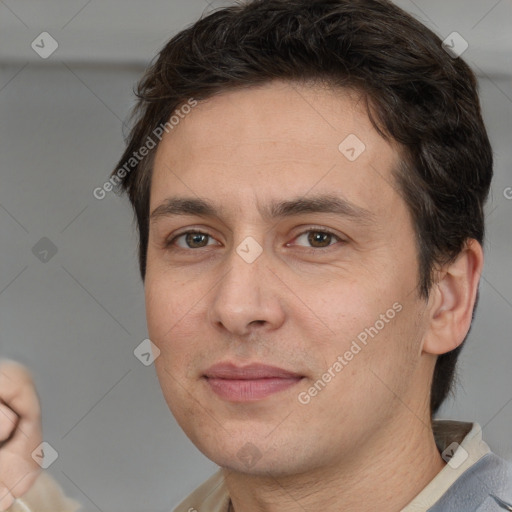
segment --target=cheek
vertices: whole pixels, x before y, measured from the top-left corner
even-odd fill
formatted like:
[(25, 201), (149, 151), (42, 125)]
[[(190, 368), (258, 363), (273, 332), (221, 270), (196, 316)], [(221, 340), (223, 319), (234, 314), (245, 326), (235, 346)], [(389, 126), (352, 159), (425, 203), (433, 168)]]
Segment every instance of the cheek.
[(307, 333), (311, 343), (320, 356), (323, 365), (330, 369), (340, 355), (346, 361), (343, 371), (351, 367), (359, 377), (371, 378), (371, 374), (366, 375), (371, 367), (388, 375), (394, 375), (399, 367), (408, 364), (415, 356), (419, 326), (417, 320), (419, 306), (404, 295), (398, 282), (384, 276), (380, 282), (375, 278), (367, 281), (352, 279), (324, 286), (322, 294), (312, 288), (305, 296), (312, 315), (296, 317), (300, 330)]
[(338, 339), (343, 344), (354, 337), (366, 328), (374, 324), (381, 314), (391, 307), (393, 302), (387, 294), (379, 291), (378, 283), (372, 278), (368, 283), (361, 279), (357, 279), (352, 276), (345, 276), (341, 279), (334, 277), (320, 289), (316, 285), (305, 287), (303, 293), (304, 301), (311, 313), (306, 317), (302, 315), (297, 315), (296, 320), (303, 323), (303, 327), (307, 329), (307, 318), (316, 317), (317, 321), (321, 321), (322, 327), (328, 337)]
[(171, 298), (165, 288), (158, 285), (155, 281), (150, 278), (146, 277), (145, 288), (145, 301), (147, 326), (150, 339), (159, 346), (164, 333), (172, 327), (173, 308), (171, 303), (169, 302)]
[(147, 327), (150, 340), (157, 346), (160, 352), (154, 363), (158, 379), (164, 396), (171, 411), (180, 422), (182, 418), (190, 414), (187, 397), (188, 379), (194, 375), (189, 369), (193, 367), (192, 360), (197, 351), (194, 345), (194, 341), (198, 337), (193, 335), (192, 328), (194, 324), (192, 302), (185, 296), (175, 293), (176, 288), (171, 282), (147, 276), (145, 284), (146, 310)]
[(178, 329), (183, 320), (189, 315), (194, 313), (193, 308), (194, 302), (196, 302), (192, 287), (188, 286), (184, 283), (161, 273), (157, 275), (148, 272), (145, 283), (145, 293), (146, 315), (149, 334), (155, 338), (155, 342), (167, 338), (166, 334)]
[[(161, 279), (154, 280), (150, 278), (146, 280), (145, 288), (147, 328), (150, 340), (160, 349), (160, 355), (155, 362), (160, 379), (172, 380), (171, 375), (179, 379), (185, 377), (191, 357), (195, 350), (193, 341), (198, 338), (194, 334), (194, 317), (197, 313), (194, 305), (197, 301), (184, 291), (180, 291), (180, 286), (168, 281)], [(167, 371), (170, 375), (165, 375)]]
[[(145, 283), (145, 295), (147, 327), (150, 340), (160, 349), (160, 357), (156, 360), (166, 372), (179, 379), (182, 385), (185, 381), (195, 380), (198, 367), (203, 367), (205, 362), (213, 359), (212, 352), (215, 348), (212, 343), (211, 337), (207, 334), (208, 326), (208, 308), (211, 298), (211, 284), (204, 279), (179, 279), (180, 275), (174, 273), (172, 277), (163, 273), (148, 273)], [(162, 378), (166, 379), (170, 378), (162, 373)]]

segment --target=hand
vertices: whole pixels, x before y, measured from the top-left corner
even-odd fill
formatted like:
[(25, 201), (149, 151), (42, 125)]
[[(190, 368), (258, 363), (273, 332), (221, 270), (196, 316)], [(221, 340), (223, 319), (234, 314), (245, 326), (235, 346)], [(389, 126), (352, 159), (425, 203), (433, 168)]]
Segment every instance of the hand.
[(31, 375), (26, 367), (14, 361), (0, 359), (0, 510), (5, 510), (9, 508), (16, 498), (20, 497), (28, 491), (35, 481), (41, 470), (40, 466), (32, 459), (32, 451), (42, 442), (41, 413), (39, 401)]

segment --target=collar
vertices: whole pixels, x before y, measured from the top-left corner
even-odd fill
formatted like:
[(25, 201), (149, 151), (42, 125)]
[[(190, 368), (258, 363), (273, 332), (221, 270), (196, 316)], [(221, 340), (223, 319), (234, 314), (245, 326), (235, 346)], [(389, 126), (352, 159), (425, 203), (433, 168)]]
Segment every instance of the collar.
[[(421, 492), (404, 508), (399, 512), (425, 512), (435, 504), (446, 492), (453, 483), (468, 469), (483, 457), (490, 452), (490, 448), (482, 439), (482, 430), (480, 424), (449, 420), (434, 420), (432, 425), (436, 444), (447, 464)], [(198, 488), (173, 511), (178, 512), (186, 512), (192, 510), (208, 510), (208, 512), (229, 512), (230, 499), (223, 475), (220, 469)]]
[(434, 478), (401, 512), (424, 512), (429, 509), (441, 498), (463, 473), (491, 451), (489, 447), (482, 439), (482, 429), (478, 423), (472, 423), (449, 420), (433, 420), (433, 432), (437, 447), (447, 464)]

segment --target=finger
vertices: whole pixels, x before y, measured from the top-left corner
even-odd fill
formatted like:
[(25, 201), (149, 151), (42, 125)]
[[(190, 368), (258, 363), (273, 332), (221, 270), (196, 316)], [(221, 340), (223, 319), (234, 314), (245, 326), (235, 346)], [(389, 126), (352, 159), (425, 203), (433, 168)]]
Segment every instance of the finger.
[(16, 427), (19, 419), (18, 415), (10, 408), (6, 405), (0, 402), (0, 442), (2, 442), (9, 438)]
[(21, 454), (33, 449), (41, 442), (41, 413), (39, 401), (30, 372), (22, 365), (14, 361), (5, 360), (0, 360), (0, 401), (14, 412), (19, 418), (13, 438), (9, 440), (9, 448)]
[(11, 469), (8, 474), (2, 476), (2, 481), (0, 481), (0, 505), (3, 498), (7, 503), (9, 500), (23, 497), (32, 487), (41, 473), (41, 469), (38, 465), (36, 469), (32, 468), (26, 460), (17, 460), (14, 457), (14, 463), (16, 467)]
[(7, 488), (0, 486), (0, 511), (5, 511), (9, 509), (9, 507), (11, 507), (15, 500), (15, 498), (10, 492)]
[[(14, 497), (23, 495), (32, 485), (41, 469), (31, 455), (33, 451), (42, 441), (41, 432), (40, 403), (30, 373), (24, 366), (12, 361), (0, 360), (0, 398), (3, 406), (11, 410), (18, 418), (17, 423), (10, 435), (9, 440), (0, 445), (0, 505), (3, 499), (6, 503)], [(0, 419), (8, 420), (5, 416), (0, 413)], [(9, 415), (6, 409), (2, 409)]]
[(18, 416), (30, 420), (39, 420), (40, 414), (40, 408), (39, 399), (37, 395), (31, 375), (27, 368), (17, 362), (3, 359), (0, 359), (0, 400), (10, 407)]
[(0, 454), (0, 503), (3, 495), (5, 494), (7, 499), (8, 493), (16, 498), (24, 495), (32, 486), (41, 472), (41, 468), (32, 458), (29, 453), (28, 458), (12, 452), (5, 452)]

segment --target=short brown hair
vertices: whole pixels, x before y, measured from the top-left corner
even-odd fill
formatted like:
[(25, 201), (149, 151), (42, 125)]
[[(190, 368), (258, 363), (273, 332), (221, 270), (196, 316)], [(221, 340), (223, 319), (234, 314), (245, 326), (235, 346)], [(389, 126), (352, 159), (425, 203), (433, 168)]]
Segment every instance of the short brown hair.
[[(157, 127), (167, 122), (174, 111), (191, 98), (206, 99), (225, 90), (265, 83), (275, 79), (304, 82), (321, 82), (336, 87), (353, 89), (363, 94), (372, 124), (383, 137), (398, 142), (402, 153), (401, 164), (394, 174), (397, 186), (412, 215), (416, 234), (420, 275), (419, 294), (426, 299), (433, 284), (435, 266), (453, 261), (470, 238), (484, 244), (484, 207), (492, 177), (492, 152), (481, 114), (475, 75), (464, 61), (447, 54), (440, 38), (414, 18), (387, 0), (253, 0), (215, 11), (179, 33), (168, 42), (148, 69), (137, 87), (138, 102), (133, 114), (134, 124), (127, 141), (127, 148), (112, 174), (128, 162)], [(139, 261), (141, 277), (145, 277), (149, 224), (149, 200), (153, 158), (157, 147), (125, 173), (120, 186), (126, 191), (135, 211), (139, 233)], [(436, 412), (451, 390), (460, 347), (437, 358), (431, 392), (431, 414)]]

